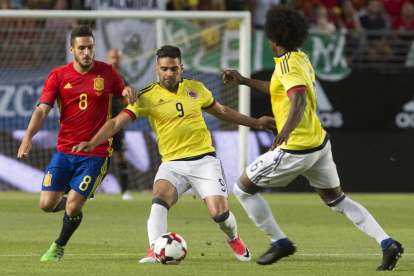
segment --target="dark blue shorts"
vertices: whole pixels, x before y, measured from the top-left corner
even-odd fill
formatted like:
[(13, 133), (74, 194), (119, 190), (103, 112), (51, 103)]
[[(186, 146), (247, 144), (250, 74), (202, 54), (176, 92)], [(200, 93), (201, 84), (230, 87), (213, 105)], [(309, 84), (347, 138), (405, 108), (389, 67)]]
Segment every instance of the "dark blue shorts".
[(67, 192), (72, 189), (89, 199), (100, 184), (106, 175), (111, 162), (111, 158), (91, 156), (72, 155), (63, 153), (55, 150), (51, 161), (47, 167), (42, 186), (42, 191), (54, 191)]

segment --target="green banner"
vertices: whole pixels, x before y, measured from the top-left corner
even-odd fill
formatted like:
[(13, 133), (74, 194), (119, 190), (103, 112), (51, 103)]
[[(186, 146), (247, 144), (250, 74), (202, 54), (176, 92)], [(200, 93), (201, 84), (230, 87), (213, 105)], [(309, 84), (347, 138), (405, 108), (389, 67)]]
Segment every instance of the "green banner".
[[(238, 50), (239, 36), (239, 30), (221, 29), (217, 27), (206, 28), (202, 29), (198, 24), (188, 24), (188, 21), (174, 21), (171, 31), (174, 37), (179, 37), (177, 45), (183, 50), (183, 57), (185, 64), (193, 70), (209, 73), (217, 73), (223, 70), (238, 67), (239, 54)], [(332, 36), (327, 36), (322, 34), (311, 32), (308, 37), (301, 50), (307, 54), (315, 70), (317, 77), (324, 80), (335, 81), (341, 80), (350, 74), (350, 70), (347, 65), (345, 52), (346, 32), (335, 32)], [(252, 72), (264, 70), (272, 70), (274, 66), (273, 54), (270, 49), (268, 42), (263, 30), (257, 30), (252, 34), (251, 53), (251, 68)]]

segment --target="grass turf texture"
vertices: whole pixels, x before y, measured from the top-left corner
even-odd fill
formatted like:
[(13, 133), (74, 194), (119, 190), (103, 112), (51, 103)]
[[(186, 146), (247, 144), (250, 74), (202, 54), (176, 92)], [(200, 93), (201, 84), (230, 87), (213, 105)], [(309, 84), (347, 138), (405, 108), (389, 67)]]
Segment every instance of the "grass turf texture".
[(230, 196), (229, 209), (235, 214), (238, 224), (238, 232), (252, 253), (252, 262), (241, 262), (236, 259), (224, 236), (209, 215), (206, 206), (191, 195), (184, 195), (176, 205), (169, 211), (168, 230), (181, 234), (188, 243), (188, 254), (183, 263), (177, 266), (166, 266), (159, 264), (139, 264), (138, 262), (145, 254), (148, 244), (146, 223), (149, 216), (152, 193), (134, 194), (134, 201), (122, 201), (119, 195), (97, 194), (94, 200), (87, 202), (83, 210), (84, 216), (82, 223), (66, 247), (64, 256), (59, 262), (39, 262), (40, 258), (49, 248), (53, 241), (57, 238), (62, 224), (63, 212), (47, 214), (40, 210), (38, 206), (39, 195), (14, 192), (0, 192), (0, 275), (150, 275), (328, 275), (376, 275), (386, 273), (397, 275), (414, 275), (414, 255), (411, 250), (414, 246), (414, 220), (412, 213), (414, 206), (414, 194), (348, 194), (348, 196), (366, 207), (390, 236), (395, 238), (404, 245), (406, 254), (400, 259), (394, 272), (375, 272), (382, 259), (382, 252), (378, 244), (354, 226), (346, 217), (327, 208), (316, 194), (264, 194), (280, 226), (290, 239), (296, 243), (298, 250), (295, 255), (270, 266), (258, 266), (254, 260), (269, 248), (270, 241), (250, 220), (234, 196)]

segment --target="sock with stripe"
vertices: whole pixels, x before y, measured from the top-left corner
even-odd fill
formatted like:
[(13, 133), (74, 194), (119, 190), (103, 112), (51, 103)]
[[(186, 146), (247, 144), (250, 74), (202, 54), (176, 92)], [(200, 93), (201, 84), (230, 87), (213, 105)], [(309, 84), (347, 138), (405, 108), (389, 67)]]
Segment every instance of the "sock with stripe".
[(237, 182), (233, 187), (233, 192), (247, 213), (249, 217), (265, 234), (269, 236), (271, 241), (274, 242), (278, 240), (286, 238), (286, 236), (281, 229), (280, 229), (273, 216), (269, 206), (265, 200), (258, 194), (251, 194), (243, 192), (238, 186)]
[(54, 242), (60, 246), (65, 246), (73, 234), (79, 226), (82, 220), (83, 216), (82, 212), (75, 216), (71, 217), (68, 216), (65, 211), (63, 220), (63, 224), (61, 232), (59, 238)]
[(166, 233), (167, 229), (167, 216), (169, 208), (168, 204), (165, 201), (158, 198), (154, 198), (151, 210), (150, 216), (147, 223), (148, 236), (150, 245), (150, 247), (153, 247), (157, 238)]
[(238, 237), (237, 230), (237, 224), (236, 220), (234, 216), (230, 211), (227, 211), (222, 214), (218, 216), (213, 218), (213, 219), (217, 224), (220, 229), (225, 233), (227, 241), (231, 241)]
[(381, 227), (373, 217), (363, 206), (345, 196), (344, 199), (336, 205), (330, 207), (335, 211), (341, 213), (348, 217), (354, 224), (356, 226), (362, 231), (368, 235), (373, 238), (382, 246), (381, 242), (390, 238)]

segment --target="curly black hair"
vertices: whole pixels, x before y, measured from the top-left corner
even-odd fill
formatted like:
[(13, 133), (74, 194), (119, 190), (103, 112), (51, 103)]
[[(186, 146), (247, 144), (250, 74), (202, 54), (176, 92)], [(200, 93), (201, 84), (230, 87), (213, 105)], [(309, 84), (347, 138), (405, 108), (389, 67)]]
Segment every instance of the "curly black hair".
[(266, 21), (264, 27), (267, 38), (273, 42), (287, 50), (292, 50), (301, 47), (306, 39), (307, 39), (309, 26), (307, 20), (301, 15), (297, 12), (289, 8), (279, 5), (270, 8), (267, 12), (266, 17)]

